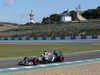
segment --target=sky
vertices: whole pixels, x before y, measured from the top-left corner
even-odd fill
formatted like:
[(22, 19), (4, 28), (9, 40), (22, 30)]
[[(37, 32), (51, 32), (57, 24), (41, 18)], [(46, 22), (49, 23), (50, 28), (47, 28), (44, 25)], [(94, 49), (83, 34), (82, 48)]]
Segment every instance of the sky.
[(76, 8), (80, 3), (81, 5), (81, 7), (83, 11), (87, 10), (88, 9), (94, 9), (98, 7), (99, 5), (100, 7), (100, 0), (0, 0), (0, 22), (9, 22), (13, 23), (24, 24), (28, 22), (30, 22), (30, 18), (29, 14), (31, 11), (32, 10), (34, 14), (34, 18), (35, 22), (41, 22), (43, 17), (46, 17), (50, 15), (50, 14), (54, 14), (55, 13), (59, 14), (68, 9), (71, 11), (72, 10), (76, 10)]

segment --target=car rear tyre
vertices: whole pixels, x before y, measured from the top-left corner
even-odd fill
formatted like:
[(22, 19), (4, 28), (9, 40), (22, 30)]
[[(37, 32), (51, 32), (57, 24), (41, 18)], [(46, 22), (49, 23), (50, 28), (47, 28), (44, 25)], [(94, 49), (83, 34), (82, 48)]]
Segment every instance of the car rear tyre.
[(64, 60), (64, 56), (60, 56), (59, 59), (60, 62), (63, 62)]
[(37, 58), (35, 58), (33, 62), (35, 64), (33, 65), (37, 65), (40, 64), (40, 60)]

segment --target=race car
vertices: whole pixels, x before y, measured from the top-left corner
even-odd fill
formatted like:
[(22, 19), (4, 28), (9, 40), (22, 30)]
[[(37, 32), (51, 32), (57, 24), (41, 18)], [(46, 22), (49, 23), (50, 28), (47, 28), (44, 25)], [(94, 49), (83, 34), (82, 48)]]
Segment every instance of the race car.
[(26, 57), (25, 56), (23, 60), (18, 62), (18, 65), (27, 65), (25, 66), (36, 65), (43, 64), (57, 62), (63, 62), (64, 60), (63, 52), (59, 51), (54, 51), (53, 53), (49, 52), (46, 52), (46, 53), (39, 56), (34, 56)]

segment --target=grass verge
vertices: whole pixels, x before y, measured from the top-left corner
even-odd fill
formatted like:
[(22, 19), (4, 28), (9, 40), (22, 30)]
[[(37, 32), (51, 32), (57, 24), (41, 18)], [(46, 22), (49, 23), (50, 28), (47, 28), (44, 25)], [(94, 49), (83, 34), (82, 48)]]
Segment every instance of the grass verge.
[(46, 50), (47, 51), (53, 52), (55, 50), (60, 50), (64, 52), (65, 53), (79, 52), (93, 50), (100, 50), (100, 45), (85, 44), (0, 44), (0, 58), (13, 57), (29, 56), (30, 56), (43, 54), (42, 53)]

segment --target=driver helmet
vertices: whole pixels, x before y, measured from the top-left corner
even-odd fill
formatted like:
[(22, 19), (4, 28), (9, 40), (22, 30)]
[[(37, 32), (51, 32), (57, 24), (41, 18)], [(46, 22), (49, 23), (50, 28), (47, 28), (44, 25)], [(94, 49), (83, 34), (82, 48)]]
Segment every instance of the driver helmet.
[(48, 55), (48, 52), (46, 51), (44, 51), (44, 55)]

